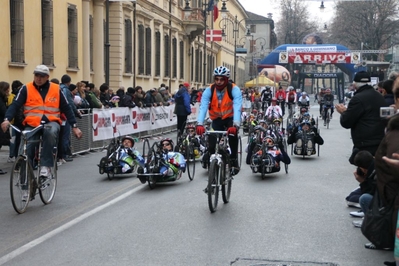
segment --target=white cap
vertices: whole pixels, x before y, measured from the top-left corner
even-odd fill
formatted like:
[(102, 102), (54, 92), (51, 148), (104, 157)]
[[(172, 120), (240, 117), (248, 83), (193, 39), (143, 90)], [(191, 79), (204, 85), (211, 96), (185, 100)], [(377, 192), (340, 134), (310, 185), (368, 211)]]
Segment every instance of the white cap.
[(50, 72), (48, 67), (44, 65), (38, 65), (34, 70), (33, 74), (42, 74), (50, 76)]

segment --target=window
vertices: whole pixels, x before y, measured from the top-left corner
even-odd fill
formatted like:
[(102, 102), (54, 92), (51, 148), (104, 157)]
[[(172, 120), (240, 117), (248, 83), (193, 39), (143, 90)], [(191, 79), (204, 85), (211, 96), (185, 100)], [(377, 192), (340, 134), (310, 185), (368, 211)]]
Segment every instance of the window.
[(89, 17), (89, 33), (90, 51), (90, 70), (93, 71), (94, 71), (93, 62), (94, 52), (93, 43), (94, 45), (93, 30), (94, 26), (93, 22), (93, 18), (91, 14)]
[(170, 77), (170, 59), (171, 61), (170, 52), (170, 40), (169, 35), (165, 35), (164, 38), (164, 55), (165, 53), (164, 62), (164, 77)]
[(68, 67), (73, 68), (78, 68), (78, 41), (77, 22), (77, 10), (76, 6), (72, 5), (71, 4), (68, 8)]
[(201, 50), (199, 53), (199, 74), (198, 81), (201, 81), (205, 83), (205, 81), (203, 79), (203, 63), (206, 63), (204, 62), (203, 61), (203, 54)]
[(191, 81), (194, 80), (194, 49), (195, 48), (191, 47), (191, 52), (190, 50), (191, 58), (191, 68), (190, 79)]
[(25, 63), (24, 58), (24, 15), (23, 11), (24, 9), (23, 0), (10, 0), (10, 16), (11, 50), (11, 62)]
[(155, 34), (155, 47), (156, 45), (155, 54), (155, 76), (160, 76), (161, 68), (160, 69), (161, 63), (161, 35), (159, 31), (158, 30)]
[(251, 26), (250, 24), (250, 32), (252, 33), (256, 33), (256, 25), (252, 24)]
[(151, 62), (152, 57), (151, 48), (152, 40), (151, 42), (152, 32), (150, 27), (146, 28), (146, 36), (145, 42), (146, 40), (145, 51), (145, 74), (147, 75), (151, 75), (151, 71), (152, 67)]
[(197, 82), (199, 81), (199, 77), (200, 61), (199, 54), (199, 50), (198, 47), (195, 51), (195, 81)]
[(138, 74), (144, 75), (144, 63), (145, 53), (144, 55), (145, 50), (144, 49), (145, 45), (144, 26), (140, 24), (139, 26), (138, 24)]
[(53, 2), (50, 0), (42, 0), (42, 64), (47, 65), (53, 66), (54, 64), (53, 40)]
[(180, 41), (179, 45), (180, 55), (179, 53), (180, 69), (180, 77), (178, 78), (183, 79), (184, 77), (184, 42), (182, 41)]
[(177, 78), (177, 40), (178, 39), (174, 38), (172, 40), (173, 57), (173, 71), (172, 76), (173, 78)]
[(125, 19), (125, 73), (132, 73), (132, 28), (132, 21), (129, 19)]

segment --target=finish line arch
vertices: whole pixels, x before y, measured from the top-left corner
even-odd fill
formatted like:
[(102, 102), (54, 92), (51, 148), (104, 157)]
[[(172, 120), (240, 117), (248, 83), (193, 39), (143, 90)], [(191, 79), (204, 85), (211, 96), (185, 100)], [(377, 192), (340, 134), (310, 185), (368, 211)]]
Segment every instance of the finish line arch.
[(335, 73), (299, 73), (299, 88), (303, 88), (303, 86), (305, 83), (305, 79), (335, 79), (338, 81), (337, 92), (337, 98), (340, 104), (344, 102), (344, 84), (345, 86), (344, 74), (341, 72), (337, 73), (333, 72)]

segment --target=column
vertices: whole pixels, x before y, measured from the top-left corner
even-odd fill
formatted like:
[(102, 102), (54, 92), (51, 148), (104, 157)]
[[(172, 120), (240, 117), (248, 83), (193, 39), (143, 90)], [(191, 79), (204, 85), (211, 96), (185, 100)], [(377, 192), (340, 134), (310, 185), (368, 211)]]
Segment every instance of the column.
[(83, 54), (82, 79), (90, 81), (90, 71), (91, 73), (90, 64), (90, 24), (89, 20), (90, 12), (90, 0), (83, 0), (82, 3), (82, 40)]
[(94, 73), (93, 82), (97, 88), (105, 81), (104, 62), (104, 10), (105, 6), (102, 0), (94, 0), (93, 29), (93, 63)]

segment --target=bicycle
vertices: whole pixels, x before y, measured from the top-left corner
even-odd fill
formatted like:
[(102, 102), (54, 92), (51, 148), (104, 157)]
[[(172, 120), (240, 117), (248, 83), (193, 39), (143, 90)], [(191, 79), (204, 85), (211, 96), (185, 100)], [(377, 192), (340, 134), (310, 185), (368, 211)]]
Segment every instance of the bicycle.
[(329, 125), (331, 117), (331, 107), (329, 107), (325, 105), (324, 106), (323, 114), (324, 126), (326, 126), (328, 130), (329, 129)]
[[(10, 191), (12, 204), (16, 212), (20, 214), (24, 213), (28, 206), (29, 202), (35, 198), (35, 195), (39, 194), (42, 202), (46, 205), (50, 203), (53, 199), (55, 194), (57, 182), (57, 147), (54, 147), (53, 152), (53, 166), (51, 169), (51, 177), (44, 177), (40, 176), (40, 159), (42, 147), (42, 136), (41, 134), (38, 140), (28, 140), (28, 136), (36, 134), (40, 131), (45, 130), (45, 125), (42, 124), (30, 130), (21, 130), (13, 125), (9, 125), (18, 132), (20, 132), (23, 143), (23, 147), (22, 154), (19, 154), (14, 163), (11, 171), (10, 182)], [(37, 143), (35, 158), (29, 159), (27, 153), (27, 143)], [(32, 162), (36, 162), (37, 159), (37, 167), (32, 165)]]
[(216, 134), (217, 140), (217, 144), (215, 148), (215, 153), (210, 156), (210, 164), (209, 171), (208, 184), (205, 192), (207, 193), (208, 197), (208, 205), (211, 212), (212, 213), (216, 211), (218, 203), (219, 191), (221, 186), (223, 202), (228, 203), (230, 199), (232, 183), (233, 178), (231, 174), (232, 170), (230, 158), (230, 153), (228, 149), (228, 136), (227, 131), (209, 131), (205, 134), (209, 135), (212, 134)]
[(193, 180), (195, 175), (195, 167), (196, 159), (194, 151), (194, 145), (193, 138), (195, 137), (191, 137), (185, 132), (182, 134), (178, 134), (176, 148), (175, 146), (175, 151), (179, 152), (184, 155), (184, 156), (186, 160), (186, 166), (188, 174), (190, 180)]

